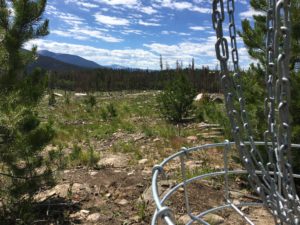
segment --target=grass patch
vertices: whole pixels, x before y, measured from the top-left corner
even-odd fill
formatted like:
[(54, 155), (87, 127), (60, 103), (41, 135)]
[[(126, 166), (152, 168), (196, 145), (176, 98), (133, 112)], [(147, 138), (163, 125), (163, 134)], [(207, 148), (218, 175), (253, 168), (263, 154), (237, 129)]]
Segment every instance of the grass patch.
[(72, 166), (82, 166), (95, 167), (97, 163), (100, 159), (100, 157), (99, 153), (95, 152), (94, 148), (90, 146), (89, 146), (87, 150), (82, 150), (82, 148), (76, 144), (73, 145), (72, 152), (71, 152), (68, 157), (69, 164)]

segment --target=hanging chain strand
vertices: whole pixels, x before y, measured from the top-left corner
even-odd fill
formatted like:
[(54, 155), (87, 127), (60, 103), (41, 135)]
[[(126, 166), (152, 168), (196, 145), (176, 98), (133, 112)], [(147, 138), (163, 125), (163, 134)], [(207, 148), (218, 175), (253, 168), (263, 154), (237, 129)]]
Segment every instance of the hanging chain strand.
[[(275, 18), (276, 0), (268, 0), (268, 6), (266, 26), (267, 27), (266, 48), (266, 60), (267, 58), (266, 67), (266, 72), (265, 79), (266, 87), (265, 110), (265, 115), (267, 119), (267, 124), (268, 129), (264, 134), (265, 147), (268, 153), (269, 162), (267, 166), (269, 170), (274, 171), (274, 181), (272, 189), (273, 192), (279, 188), (278, 192), (281, 193), (281, 177), (277, 169), (276, 162), (278, 158), (277, 153), (276, 137), (277, 137), (276, 131), (275, 110), (275, 90), (274, 85), (275, 77), (275, 60), (274, 56), (275, 34)], [(268, 205), (274, 215), (278, 215), (281, 210), (281, 203), (278, 198), (274, 199), (275, 195), (271, 195), (273, 196), (273, 205)], [(283, 221), (280, 217), (275, 219), (275, 223), (278, 224), (283, 223)], [(267, 144), (271, 142), (271, 145)]]
[(277, 147), (277, 163), (280, 179), (282, 180), (281, 187), (282, 193), (286, 201), (284, 206), (289, 210), (287, 215), (292, 224), (299, 224), (300, 204), (299, 198), (296, 193), (291, 162), (291, 131), (289, 117), (290, 93), (290, 75), (289, 71), (290, 53), (290, 4), (290, 0), (277, 0), (275, 11), (275, 22), (274, 47), (275, 67), (277, 74), (276, 87), (275, 91), (276, 102), (278, 110)]
[[(235, 142), (240, 154), (245, 167), (249, 173), (248, 177), (251, 185), (260, 196), (262, 200), (274, 216), (276, 224), (299, 224), (299, 216), (300, 202), (295, 190), (291, 161), (290, 144), (291, 146), (289, 119), (290, 86), (289, 67), (290, 35), (290, 25), (289, 14), (290, 0), (268, 0), (267, 27), (266, 47), (267, 51), (266, 81), (267, 95), (265, 99), (265, 109), (267, 118), (268, 128), (264, 134), (265, 144), (268, 154), (268, 162), (265, 166), (261, 155), (255, 145), (251, 130), (243, 96), (239, 66), (239, 59), (237, 47), (236, 30), (234, 16), (235, 9), (234, 0), (227, 0), (227, 10), (229, 17), (229, 33), (231, 45), (231, 56), (234, 68), (234, 74), (232, 75), (228, 68), (229, 52), (227, 39), (224, 37), (223, 24), (225, 21), (224, 0), (213, 0), (213, 10), (212, 19), (217, 38), (216, 47), (216, 54), (221, 66), (222, 83), (225, 99), (226, 110), (229, 118)], [(247, 138), (250, 143), (250, 149), (247, 149), (242, 139)], [(258, 176), (255, 170), (260, 170), (262, 175)], [(277, 115), (275, 108), (277, 105), (278, 111)], [(272, 144), (268, 148), (268, 143)], [(276, 87), (274, 84), (276, 80)]]
[[(246, 168), (249, 172), (248, 178), (249, 178), (251, 186), (259, 193), (262, 199), (266, 199), (266, 193), (271, 189), (266, 179), (270, 180), (270, 176), (266, 172), (263, 166), (262, 160), (260, 155), (256, 148), (250, 129), (246, 111), (244, 107), (244, 100), (242, 96), (242, 90), (241, 85), (239, 82), (240, 77), (238, 65), (238, 55), (236, 39), (236, 31), (234, 21), (234, 1), (228, 2), (228, 11), (230, 14), (231, 21), (230, 28), (231, 43), (233, 48), (232, 53), (234, 60), (235, 78), (236, 80), (235, 85), (231, 79), (227, 64), (229, 58), (228, 43), (223, 33), (223, 25), (225, 17), (224, 12), (224, 4), (223, 0), (213, 0), (213, 13), (212, 18), (213, 22), (213, 26), (216, 31), (217, 38), (216, 49), (217, 58), (220, 62), (222, 79), (222, 85), (225, 97), (225, 103), (226, 109), (230, 122), (235, 141), (243, 162)], [(243, 124), (242, 128), (240, 125), (238, 111), (235, 107), (234, 98), (236, 98), (235, 93), (239, 101), (242, 115)], [(241, 134), (243, 128), (248, 131), (246, 133), (251, 146), (251, 152), (248, 151), (243, 141), (242, 132)], [(256, 168), (255, 163), (264, 173), (263, 177), (266, 184), (262, 184), (255, 172)], [(260, 161), (256, 161), (258, 157)], [(232, 90), (235, 88), (236, 91)]]

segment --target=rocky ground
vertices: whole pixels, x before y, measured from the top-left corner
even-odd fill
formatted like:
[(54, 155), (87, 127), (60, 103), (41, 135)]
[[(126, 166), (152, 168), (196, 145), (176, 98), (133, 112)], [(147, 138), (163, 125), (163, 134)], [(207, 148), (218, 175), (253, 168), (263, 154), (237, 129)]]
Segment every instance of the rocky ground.
[[(56, 182), (54, 186), (42, 189), (35, 195), (36, 209), (39, 218), (34, 224), (44, 225), (73, 224), (122, 225), (137, 225), (150, 224), (155, 208), (151, 191), (152, 168), (165, 158), (177, 152), (184, 146), (188, 147), (224, 141), (224, 132), (218, 124), (211, 124), (194, 120), (178, 125), (168, 123), (162, 119), (159, 113), (156, 98), (158, 92), (143, 92), (141, 93), (112, 93), (108, 95), (101, 93), (95, 93), (97, 104), (91, 108), (84, 97), (70, 97), (68, 105), (62, 94), (58, 95), (54, 106), (49, 106), (46, 97), (39, 109), (43, 120), (51, 119), (54, 123), (57, 134), (51, 145), (47, 146), (45, 150), (45, 156), (52, 151), (57, 155), (61, 156), (57, 162), (53, 162), (53, 167), (60, 165), (56, 173)], [(224, 204), (224, 179), (219, 177), (195, 182), (187, 186), (192, 213), (196, 215), (204, 210)], [(223, 150), (214, 148), (207, 151), (190, 153), (185, 159), (186, 173), (187, 178), (220, 170), (223, 166)], [(160, 193), (164, 194), (182, 180), (179, 159), (175, 159), (164, 167), (167, 177), (159, 177), (158, 186)], [(257, 200), (242, 177), (230, 176), (230, 195), (235, 204), (245, 201), (253, 202)], [(177, 224), (185, 224), (191, 219), (187, 216), (183, 188), (179, 189), (166, 203), (173, 211)], [(207, 215), (204, 219), (213, 224), (246, 224), (237, 213), (230, 210), (226, 210)], [(257, 224), (274, 224), (272, 218), (265, 209), (244, 207), (240, 209)], [(240, 168), (235, 159), (238, 154), (232, 149), (229, 154), (229, 168)], [(113, 105), (116, 115), (112, 117), (107, 106)], [(164, 224), (161, 220), (157, 224)]]
[[(151, 149), (151, 145), (163, 141), (159, 138), (150, 138), (140, 134), (128, 135), (120, 131), (113, 134), (111, 138), (94, 144), (101, 150), (101, 157), (95, 168), (89, 168), (82, 166), (62, 171), (58, 176), (57, 185), (51, 189), (43, 191), (36, 195), (36, 201), (47, 208), (41, 224), (45, 224), (45, 221), (52, 221), (53, 225), (58, 221), (62, 224), (94, 224), (109, 225), (150, 224), (151, 217), (155, 210), (151, 190), (151, 174), (152, 166), (160, 161), (154, 160), (159, 157), (151, 154), (144, 154), (145, 158), (137, 160), (133, 154), (116, 152), (105, 150), (115, 141), (120, 138), (140, 143), (141, 148)], [(190, 199), (191, 209), (195, 215), (202, 211), (219, 205), (224, 204), (223, 180), (219, 178), (192, 183), (188, 188)], [(196, 153), (186, 160), (186, 165), (190, 176), (207, 172), (215, 171), (223, 167), (222, 151), (213, 148), (209, 153)], [(235, 204), (244, 201), (255, 201), (256, 197), (247, 189), (244, 180), (234, 176), (231, 180), (231, 195)], [(202, 123), (197, 125), (200, 129), (203, 139), (199, 140), (198, 136), (189, 136), (179, 141), (197, 145), (202, 144), (220, 135), (219, 126)], [(165, 167), (169, 178), (160, 180), (158, 184), (161, 193), (165, 193), (181, 180), (179, 161), (176, 160)], [(214, 214), (209, 214), (204, 218), (212, 224), (247, 224), (233, 210), (225, 210)], [(189, 220), (184, 205), (183, 189), (181, 188), (168, 202), (173, 210), (178, 224), (186, 224)], [(242, 207), (242, 211), (247, 215), (257, 224), (273, 224), (273, 220), (266, 210), (259, 208)], [(165, 149), (166, 156), (176, 152), (171, 149)], [(231, 160), (231, 167), (238, 166)], [(160, 220), (158, 224), (165, 224)]]

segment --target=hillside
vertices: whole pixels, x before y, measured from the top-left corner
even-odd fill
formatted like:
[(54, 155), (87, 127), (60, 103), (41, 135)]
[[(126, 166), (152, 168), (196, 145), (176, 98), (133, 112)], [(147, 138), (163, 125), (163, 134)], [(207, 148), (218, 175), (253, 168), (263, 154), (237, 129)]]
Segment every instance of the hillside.
[(101, 68), (104, 66), (101, 66), (98, 64), (94, 62), (83, 58), (76, 55), (67, 54), (57, 53), (51, 52), (46, 50), (37, 51), (40, 56), (45, 56), (50, 57), (59, 61), (77, 66), (85, 68), (94, 69)]
[(74, 71), (85, 70), (86, 68), (71, 64), (63, 62), (47, 56), (39, 55), (38, 59), (34, 62), (30, 64), (29, 65), (27, 69), (29, 70), (27, 71), (32, 71), (34, 68), (39, 67), (46, 70), (51, 71), (61, 72)]

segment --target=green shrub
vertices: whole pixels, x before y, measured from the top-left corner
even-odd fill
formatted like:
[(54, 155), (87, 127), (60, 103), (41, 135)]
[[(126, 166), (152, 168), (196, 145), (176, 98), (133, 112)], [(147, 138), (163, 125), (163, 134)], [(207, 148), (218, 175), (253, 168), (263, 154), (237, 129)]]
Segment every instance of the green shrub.
[(107, 121), (109, 116), (108, 113), (105, 108), (101, 107), (100, 110), (100, 117), (104, 120), (106, 121), (106, 119)]
[(115, 118), (118, 116), (117, 110), (115, 106), (111, 103), (105, 106), (106, 107), (101, 107), (100, 110), (100, 117), (104, 120), (106, 121), (107, 120)]
[(55, 106), (56, 102), (55, 94), (52, 92), (51, 94), (50, 92), (48, 104), (50, 106)]
[(84, 102), (85, 102), (86, 105), (92, 108), (96, 106), (97, 103), (96, 98), (94, 95), (88, 95)]
[(191, 84), (183, 74), (179, 74), (175, 79), (168, 83), (165, 89), (162, 93), (158, 95), (157, 100), (161, 114), (165, 118), (169, 121), (177, 123), (183, 122), (184, 119), (191, 114), (191, 112), (193, 109), (193, 102), (196, 92), (193, 88)]
[(67, 92), (64, 97), (65, 97), (64, 100), (65, 104), (69, 105), (70, 103), (70, 96)]
[(115, 106), (113, 106), (115, 105), (111, 103), (107, 105), (106, 108), (107, 111), (110, 118), (114, 118), (117, 117), (117, 110)]
[(94, 148), (91, 146), (88, 147), (88, 150), (84, 151), (76, 144), (73, 147), (72, 151), (69, 156), (70, 164), (74, 166), (75, 165), (79, 165), (83, 166), (94, 167), (97, 163), (99, 161), (100, 157), (99, 153), (95, 152)]

